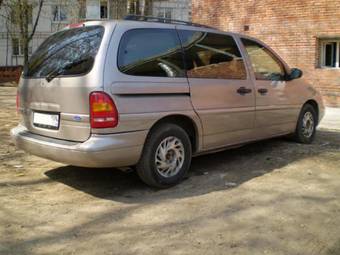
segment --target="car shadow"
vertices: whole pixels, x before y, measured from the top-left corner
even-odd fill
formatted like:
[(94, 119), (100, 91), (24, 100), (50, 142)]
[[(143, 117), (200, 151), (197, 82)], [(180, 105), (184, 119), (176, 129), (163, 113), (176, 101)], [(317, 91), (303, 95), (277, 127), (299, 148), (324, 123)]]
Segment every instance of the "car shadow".
[(142, 183), (135, 172), (123, 172), (117, 169), (104, 168), (104, 169), (85, 168), (70, 166), (63, 166), (45, 172), (46, 176), (53, 180), (64, 184), (99, 198), (128, 203), (141, 203), (147, 201), (153, 201), (161, 199), (188, 197), (200, 195), (215, 191), (234, 188), (250, 180), (274, 171), (284, 171), (284, 167), (296, 161), (315, 156), (328, 151), (340, 148), (340, 132), (320, 130), (315, 142), (310, 145), (305, 145), (296, 143), (284, 138), (277, 138), (246, 145), (240, 148), (227, 150), (221, 152), (193, 158), (192, 165), (187, 177), (181, 184), (166, 190), (157, 190), (149, 187)]

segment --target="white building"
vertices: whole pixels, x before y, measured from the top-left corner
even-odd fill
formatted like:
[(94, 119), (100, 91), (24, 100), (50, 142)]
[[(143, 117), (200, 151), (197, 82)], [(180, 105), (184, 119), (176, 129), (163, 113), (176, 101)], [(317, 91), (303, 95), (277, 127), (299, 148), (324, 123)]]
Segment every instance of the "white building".
[[(40, 17), (36, 32), (30, 44), (30, 53), (34, 52), (41, 43), (51, 34), (69, 24), (74, 23), (80, 20), (103, 19), (115, 19), (120, 18), (126, 15), (128, 11), (128, 0), (72, 0), (68, 1), (64, 0), (45, 0)], [(0, 66), (11, 66), (22, 65), (23, 61), (23, 50), (17, 35), (11, 31), (7, 30), (8, 25), (3, 17), (3, 9), (0, 9), (0, 24)], [(161, 17), (189, 21), (191, 18), (191, 0), (153, 0), (151, 8), (151, 16)], [(137, 3), (139, 8), (142, 8), (145, 0), (132, 0), (132, 2)], [(33, 23), (37, 14), (37, 6), (32, 12)]]
[(152, 14), (153, 16), (166, 18), (180, 20), (187, 21), (191, 20), (191, 0), (164, 0), (162, 1), (154, 1), (153, 3), (152, 10)]

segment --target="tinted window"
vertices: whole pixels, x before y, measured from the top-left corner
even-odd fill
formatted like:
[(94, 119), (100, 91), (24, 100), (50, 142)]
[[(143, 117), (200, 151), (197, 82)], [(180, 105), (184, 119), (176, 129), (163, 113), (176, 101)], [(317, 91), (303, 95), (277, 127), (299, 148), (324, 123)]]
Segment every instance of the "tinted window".
[(209, 78), (232, 79), (246, 79), (246, 72), (243, 60), (234, 39), (230, 36), (210, 33), (193, 31), (180, 30), (179, 33), (185, 53), (185, 60), (187, 71), (187, 76), (190, 78)]
[(283, 80), (285, 76), (284, 68), (281, 62), (266, 48), (258, 43), (251, 40), (245, 39), (241, 39), (245, 47), (251, 61), (253, 69), (255, 73), (256, 80)]
[(30, 59), (28, 64), (25, 68), (24, 72), (24, 76), (29, 77), (45, 77), (50, 75), (53, 73), (58, 73), (58, 75), (78, 75), (88, 73), (92, 68), (95, 57), (99, 48), (103, 34), (105, 28), (98, 26), (88, 26), (90, 27), (75, 28), (61, 31), (52, 35), (44, 42), (40, 46)]
[(169, 29), (136, 29), (126, 32), (122, 37), (119, 48), (118, 59), (118, 68), (124, 73), (129, 75), (163, 77), (183, 77), (185, 76), (183, 60), (179, 38), (175, 30)]

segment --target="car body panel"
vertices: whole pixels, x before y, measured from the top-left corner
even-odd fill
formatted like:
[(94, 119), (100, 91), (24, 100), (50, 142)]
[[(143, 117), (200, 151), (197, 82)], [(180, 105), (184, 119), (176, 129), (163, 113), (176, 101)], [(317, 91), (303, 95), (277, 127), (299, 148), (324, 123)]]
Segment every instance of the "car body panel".
[(76, 166), (89, 167), (121, 167), (135, 165), (138, 161), (147, 135), (147, 131), (140, 131), (125, 133), (106, 135), (92, 135), (86, 142), (75, 142), (42, 136), (31, 132), (26, 129), (26, 127), (20, 125), (11, 130), (11, 135), (17, 147), (38, 156), (59, 162), (69, 164)]
[[(186, 78), (151, 77), (135, 76), (126, 75), (119, 70), (117, 66), (117, 58), (120, 39), (124, 33), (132, 29), (152, 28), (153, 26), (145, 22), (135, 22), (131, 21), (121, 26), (118, 25), (111, 40), (108, 51), (112, 54), (111, 57), (106, 59), (104, 75), (104, 90), (111, 95), (118, 108), (119, 116), (119, 123), (117, 127), (110, 129), (94, 129), (93, 133), (101, 134), (106, 133), (116, 133), (137, 130), (150, 130), (155, 123), (163, 118), (176, 115), (187, 117), (192, 120), (198, 133), (197, 138), (200, 147), (201, 144), (202, 130), (200, 121), (191, 104), (190, 89)], [(161, 24), (157, 24), (154, 28), (175, 29), (175, 25)]]
[[(18, 91), (20, 98), (20, 106), (19, 110), (22, 114), (22, 124), (26, 126), (29, 131), (33, 133), (56, 138), (74, 141), (85, 141), (91, 136), (91, 130), (89, 120), (89, 94), (93, 91), (98, 91), (103, 90), (103, 71), (102, 67), (105, 62), (109, 38), (111, 37), (115, 25), (106, 25), (100, 22), (91, 22), (87, 25), (97, 25), (104, 26), (104, 34), (93, 66), (90, 72), (85, 75), (61, 77), (56, 77), (49, 82), (44, 78), (27, 78), (21, 77), (18, 87)], [(55, 113), (60, 114), (60, 125), (58, 130), (54, 130), (33, 126), (33, 114), (36, 110), (38, 112)]]
[[(18, 90), (20, 97), (19, 111), (22, 115), (21, 124), (11, 132), (17, 147), (39, 156), (69, 164), (88, 167), (119, 167), (135, 165), (141, 156), (144, 144), (150, 131), (158, 122), (170, 117), (177, 116), (183, 117), (191, 121), (195, 130), (195, 134), (189, 134), (196, 138), (195, 156), (226, 147), (294, 132), (301, 107), (310, 99), (318, 104), (319, 121), (324, 116), (324, 107), (320, 93), (318, 92), (302, 78), (290, 81), (256, 81), (253, 72), (250, 61), (240, 39), (242, 37), (256, 39), (232, 33), (228, 33), (208, 28), (150, 22), (124, 21), (94, 21), (84, 23), (86, 26), (99, 25), (104, 26), (105, 32), (92, 70), (85, 75), (74, 77), (57, 77), (48, 83), (45, 79), (27, 79), (21, 78)], [(156, 28), (192, 30), (230, 35), (235, 39), (246, 65), (247, 79), (241, 80), (154, 77), (134, 76), (124, 74), (117, 68), (117, 56), (121, 37), (126, 31), (141, 28)], [(89, 94), (94, 91), (103, 91), (111, 96), (119, 112), (118, 126), (114, 128), (94, 129), (90, 127)], [(32, 125), (32, 111), (60, 113), (61, 122), (58, 130), (39, 128)], [(252, 90), (250, 94), (241, 95), (236, 92), (241, 86)], [(257, 90), (264, 87), (270, 92), (266, 96), (258, 95)], [(289, 73), (289, 66), (274, 52), (273, 52), (282, 62)]]
[[(241, 46), (240, 47), (246, 57), (247, 65), (250, 70), (250, 75), (253, 82), (256, 95), (256, 107), (255, 128), (254, 133), (256, 137), (260, 139), (286, 133), (291, 133), (295, 131), (296, 125), (300, 111), (305, 103), (310, 100), (316, 101), (319, 106), (319, 111), (324, 112), (324, 106), (321, 97), (315, 89), (302, 78), (291, 80), (281, 80), (277, 81), (265, 80), (256, 80), (250, 59), (241, 40), (242, 38), (254, 41), (265, 47), (269, 52), (281, 62), (286, 73), (289, 74), (290, 70), (289, 65), (272, 49), (268, 45), (257, 39), (246, 35), (239, 35), (238, 40)], [(268, 93), (264, 94), (258, 93), (259, 89), (267, 89)]]
[[(213, 149), (248, 140), (253, 138), (253, 132), (255, 117), (255, 101), (253, 84), (250, 79), (249, 70), (245, 64), (246, 79), (242, 80), (230, 79), (188, 78), (190, 89), (191, 99), (194, 109), (200, 118), (202, 123), (203, 131), (203, 150)], [(233, 34), (210, 29), (194, 28), (187, 29), (187, 26), (177, 25), (177, 30), (203, 31), (203, 32), (229, 36), (234, 39), (237, 47), (239, 47), (238, 43)], [(251, 93), (243, 95), (237, 93), (237, 90), (242, 87), (252, 90)], [(242, 51), (239, 49), (242, 57)]]

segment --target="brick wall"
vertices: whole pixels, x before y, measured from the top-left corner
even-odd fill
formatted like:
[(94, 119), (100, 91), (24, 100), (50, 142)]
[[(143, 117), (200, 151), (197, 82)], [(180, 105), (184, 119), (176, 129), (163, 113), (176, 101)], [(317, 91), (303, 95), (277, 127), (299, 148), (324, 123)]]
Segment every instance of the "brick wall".
[(340, 38), (340, 0), (288, 0), (284, 1), (274, 0), (193, 0), (192, 5), (192, 21), (217, 27), (223, 30), (247, 34), (255, 37), (263, 41), (269, 45), (281, 56), (286, 60), (291, 67), (298, 67), (304, 71), (304, 77), (316, 87), (320, 90), (324, 97), (326, 104), (330, 106), (340, 106), (340, 69), (323, 69), (319, 68), (319, 50), (320, 52), (319, 38)]
[(18, 82), (21, 74), (22, 68), (22, 66), (9, 66), (7, 67), (0, 67), (0, 83), (13, 82), (19, 83)]

